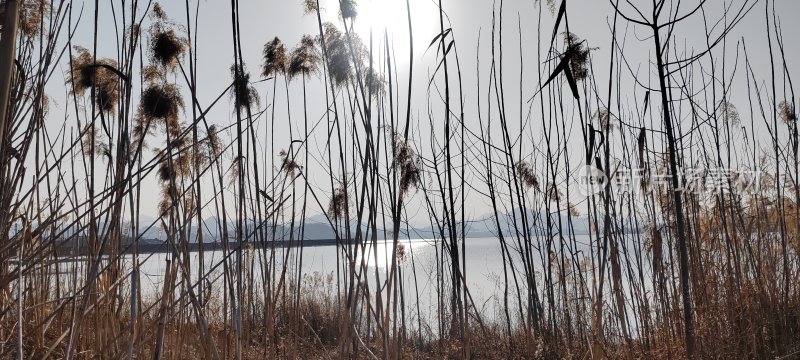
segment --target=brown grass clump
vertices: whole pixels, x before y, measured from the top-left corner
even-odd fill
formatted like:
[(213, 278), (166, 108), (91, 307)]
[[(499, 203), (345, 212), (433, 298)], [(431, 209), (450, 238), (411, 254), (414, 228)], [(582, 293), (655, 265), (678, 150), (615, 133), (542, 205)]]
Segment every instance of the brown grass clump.
[[(412, 342), (404, 351), (407, 358), (432, 358), (455, 359), (463, 358), (469, 350), (470, 358), (481, 359), (545, 359), (578, 358), (582, 355), (589, 356), (585, 344), (575, 343), (568, 347), (558, 345), (563, 341), (546, 330), (538, 331), (532, 334), (521, 329), (513, 330), (509, 334), (506, 328), (496, 325), (487, 325), (483, 327), (473, 323), (466, 330), (467, 336), (461, 340), (454, 337), (444, 339)], [(609, 358), (618, 358), (613, 356)]]
[[(341, 335), (342, 312), (339, 308), (341, 300), (336, 293), (335, 275), (331, 273), (325, 274), (317, 272), (303, 275), (302, 287), (299, 292), (301, 299), (299, 309), (292, 309), (293, 305), (285, 304), (288, 310), (295, 310), (300, 313), (304, 323), (300, 330), (300, 334), (309, 342), (310, 347), (323, 350), (336, 345)], [(287, 318), (280, 323), (289, 324), (293, 319)], [(288, 315), (291, 311), (284, 311)]]

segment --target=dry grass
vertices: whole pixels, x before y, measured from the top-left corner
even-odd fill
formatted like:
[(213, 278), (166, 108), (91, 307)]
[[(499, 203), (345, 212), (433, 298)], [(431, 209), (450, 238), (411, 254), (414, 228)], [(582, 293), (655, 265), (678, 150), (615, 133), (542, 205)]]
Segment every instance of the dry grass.
[[(0, 167), (0, 358), (389, 358), (549, 359), (554, 358), (684, 358), (693, 339), (694, 358), (791, 358), (800, 355), (800, 198), (797, 112), (793, 94), (767, 94), (765, 88), (780, 88), (780, 79), (758, 79), (758, 86), (730, 86), (728, 78), (756, 82), (758, 70), (743, 75), (701, 62), (641, 63), (642, 74), (663, 71), (664, 108), (641, 78), (618, 77), (608, 93), (631, 88), (629, 104), (600, 99), (593, 48), (562, 25), (551, 33), (564, 37), (538, 59), (519, 59), (547, 68), (568, 57), (543, 89), (535, 79), (547, 79), (551, 69), (520, 71), (520, 104), (511, 104), (510, 72), (494, 36), (503, 32), (493, 20), (491, 52), (479, 51), (477, 103), (465, 103), (466, 60), (458, 58), (455, 32), (440, 9), (440, 31), (427, 54), (436, 61), (428, 82), (411, 82), (416, 68), (396, 69), (383, 54), (397, 54), (389, 43), (366, 46), (352, 30), (359, 19), (355, 1), (339, 1), (340, 24), (323, 23), (317, 0), (301, 1), (305, 14), (316, 15), (319, 34), (305, 35), (290, 53), (276, 36), (263, 45), (260, 75), (273, 78), (263, 111), (255, 111), (261, 100), (240, 53), (238, 31), (234, 31), (234, 59), (229, 86), (199, 84), (193, 46), (198, 28), (178, 25), (155, 3), (142, 24), (121, 11), (113, 24), (122, 40), (115, 59), (99, 57), (59, 29), (70, 21), (67, 9), (24, 0), (14, 85)], [(495, 315), (486, 318), (475, 305), (470, 281), (481, 274), (467, 272), (468, 228), (481, 220), (496, 237), (503, 273), (496, 278)], [(737, 174), (718, 192), (700, 194), (648, 182), (677, 164), (762, 170), (757, 193), (748, 188), (749, 177)], [(321, 211), (336, 235), (334, 274), (303, 274), (306, 219)], [(594, 164), (608, 175), (641, 168), (644, 178), (626, 193), (610, 187), (595, 195), (575, 197), (575, 164)], [(434, 268), (422, 268), (412, 249), (402, 245), (410, 213), (424, 218), (436, 239)], [(153, 261), (138, 236), (157, 227), (169, 241), (163, 274), (141, 274)], [(66, 105), (52, 103), (44, 90), (58, 64), (59, 48), (69, 55)], [(393, 240), (386, 271), (367, 265), (367, 244), (381, 237)], [(298, 76), (303, 79), (302, 123), (295, 123), (299, 106), (289, 90)], [(427, 118), (419, 119), (410, 97), (427, 90)], [(524, 109), (528, 94), (533, 112), (517, 126), (505, 107)], [(47, 120), (53, 106), (62, 106), (67, 124), (54, 131)], [(217, 234), (214, 264), (201, 261), (209, 233)], [(230, 96), (231, 119), (212, 118), (212, 108)], [(492, 216), (477, 220), (473, 200), (492, 207)], [(615, 70), (631, 44), (611, 48)], [(424, 305), (405, 279), (415, 279), (411, 285), (435, 295)], [(705, 115), (688, 126), (669, 112)], [(146, 207), (157, 207), (158, 218), (149, 224), (140, 220)], [(204, 86), (221, 91), (211, 104), (197, 90)], [(710, 170), (689, 185), (700, 187), (711, 185)], [(696, 89), (696, 72), (702, 72), (703, 85), (721, 83), (719, 88)], [(586, 219), (589, 236), (576, 236), (574, 225)], [(155, 278), (158, 287), (144, 294), (142, 280)], [(278, 85), (286, 88), (285, 104), (277, 103)], [(534, 2), (556, 13), (557, 1)], [(781, 39), (780, 27), (767, 22), (768, 32)], [(562, 70), (574, 94), (562, 92)], [(664, 14), (676, 12), (677, 2), (666, 1)], [(232, 8), (232, 27), (238, 29), (238, 8)], [(733, 10), (724, 24), (740, 23)], [(744, 95), (759, 101), (733, 103)], [(284, 134), (280, 121), (293, 128)], [(687, 99), (685, 94), (711, 94)]]

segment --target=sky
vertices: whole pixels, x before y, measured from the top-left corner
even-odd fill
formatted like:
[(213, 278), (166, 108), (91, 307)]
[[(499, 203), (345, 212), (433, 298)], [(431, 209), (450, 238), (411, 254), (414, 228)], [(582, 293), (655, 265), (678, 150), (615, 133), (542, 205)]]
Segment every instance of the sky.
[[(537, 69), (543, 62), (546, 50), (555, 20), (546, 1), (522, 0), (495, 1), (479, 0), (441, 0), (447, 16), (445, 28), (452, 28), (463, 78), (466, 122), (475, 126), (479, 103), (485, 100), (485, 94), (476, 93), (480, 82), (486, 88), (492, 33), (493, 10), (498, 29), (501, 21), (499, 12), (502, 5), (502, 36), (504, 55), (506, 98), (512, 123), (526, 122), (525, 132), (531, 139), (540, 138), (541, 127), (526, 101), (536, 94), (540, 78)], [(239, 6), (243, 58), (261, 98), (261, 108), (271, 103), (273, 82), (260, 80), (262, 45), (276, 36), (292, 49), (304, 34), (319, 34), (315, 16), (304, 15), (301, 1), (256, 1), (240, 0)], [(197, 11), (197, 21), (192, 20), (191, 26), (197, 33), (198, 100), (202, 107), (208, 106), (230, 83), (229, 67), (233, 61), (230, 1), (188, 0), (191, 11)], [(728, 67), (743, 67), (742, 46), (746, 46), (752, 67), (758, 78), (767, 79), (770, 68), (766, 38), (765, 9), (774, 6), (787, 41), (784, 49), (787, 59), (800, 59), (800, 42), (791, 40), (791, 34), (800, 33), (800, 24), (791, 18), (800, 12), (800, 1), (792, 0), (758, 1), (750, 12), (732, 31), (725, 49)], [(428, 0), (409, 0), (413, 27), (414, 89), (412, 97), (413, 139), (424, 146), (438, 133), (428, 127), (427, 111), (439, 111), (435, 91), (429, 93), (424, 85), (437, 63), (437, 53), (429, 44), (439, 31), (438, 3)], [(393, 47), (401, 103), (405, 103), (409, 50), (406, 4), (404, 0), (360, 0), (356, 30), (368, 45), (371, 31), (374, 48), (380, 49), (384, 28)], [(570, 0), (567, 5), (569, 30), (584, 39), (591, 48), (597, 89), (608, 89), (608, 62), (614, 11), (611, 2), (602, 0)], [(624, 47), (626, 68), (619, 69), (629, 81), (632, 74), (654, 81), (651, 30), (618, 18), (619, 46)], [(732, 14), (722, 18), (723, 6), (738, 9), (744, 0), (725, 1), (708, 0), (705, 7), (710, 22), (706, 25), (699, 15), (690, 18), (672, 34), (678, 44), (685, 44), (683, 55), (690, 54), (705, 46), (705, 28), (710, 26), (712, 34), (719, 34), (719, 24), (715, 27), (714, 21), (733, 18)], [(117, 35), (109, 2), (100, 1), (98, 57), (117, 57)], [(93, 22), (94, 2), (73, 1), (75, 19), (82, 13), (72, 44), (91, 48), (94, 26)], [(64, 80), (56, 76), (48, 86), (48, 91), (62, 110), (52, 109), (48, 123), (55, 128), (62, 124), (68, 103), (64, 95)], [(309, 116), (312, 121), (321, 119), (325, 111), (325, 93), (321, 80), (312, 80), (308, 85)], [(302, 112), (302, 85), (294, 80), (286, 91), (280, 81), (277, 88), (276, 103), (284, 108), (287, 91), (294, 117)], [(213, 124), (228, 125), (237, 120), (230, 101), (226, 97), (206, 116)], [(476, 189), (468, 189), (468, 217), (478, 217), (491, 211), (490, 202)], [(186, 4), (182, 1), (162, 1), (161, 6), (177, 24), (186, 25)], [(733, 103), (747, 103), (743, 76), (739, 74), (733, 79), (730, 95)], [(321, 0), (323, 20), (339, 24), (336, 0)], [(631, 85), (630, 90), (619, 94), (622, 104), (640, 103), (644, 90)], [(277, 133), (286, 134), (291, 126), (284, 109), (276, 109)], [(418, 220), (427, 216), (422, 205), (411, 210), (410, 218)], [(568, 129), (572, 142), (580, 141), (580, 124)], [(142, 208), (143, 214), (156, 215), (156, 199)], [(683, 1), (678, 13), (684, 13), (697, 5), (699, 1)], [(287, 136), (279, 136), (274, 147), (283, 150), (290, 143)], [(619, 8), (633, 18), (637, 13), (627, 3)], [(267, 117), (262, 117), (257, 123), (259, 133), (266, 131)], [(301, 122), (294, 118), (292, 132), (299, 135)], [(787, 69), (794, 79), (800, 78), (800, 71), (796, 67)], [(69, 68), (67, 60), (62, 58), (61, 68), (65, 78)], [(144, 185), (157, 190), (155, 179), (149, 179)], [(715, 64), (720, 64), (722, 48), (717, 47)], [(313, 151), (322, 153), (322, 146), (312, 143)], [(74, 122), (74, 114), (67, 112), (67, 123)], [(522, 153), (534, 156), (533, 148), (526, 148)], [(467, 182), (476, 182), (480, 176), (472, 174)], [(575, 151), (577, 164), (582, 151)], [(326, 191), (324, 183), (319, 185), (319, 191)], [(538, 37), (545, 43), (538, 47)]]

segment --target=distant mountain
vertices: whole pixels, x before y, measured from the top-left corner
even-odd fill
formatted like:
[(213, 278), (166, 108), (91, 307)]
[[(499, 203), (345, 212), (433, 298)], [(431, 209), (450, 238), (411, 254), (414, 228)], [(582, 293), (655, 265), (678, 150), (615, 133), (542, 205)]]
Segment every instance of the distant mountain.
[[(496, 237), (498, 233), (498, 227), (507, 236), (518, 233), (515, 224), (521, 233), (522, 211), (518, 210), (511, 213), (501, 214), (496, 221), (494, 214), (487, 214), (472, 220), (468, 220), (465, 226), (465, 237), (470, 238)], [(550, 214), (552, 233), (569, 232), (579, 235), (585, 235), (589, 233), (589, 222), (586, 216), (575, 216), (569, 217), (564, 214)], [(335, 239), (336, 237), (332, 227), (325, 216), (320, 214), (307, 217), (302, 233), (304, 239), (310, 241)], [(221, 220), (213, 216), (204, 219), (201, 227), (194, 223), (189, 230), (190, 241), (196, 241), (198, 230), (201, 228), (204, 242), (219, 242), (221, 238)], [(408, 226), (404, 224), (400, 229), (400, 238), (433, 238), (440, 237), (442, 232), (448, 233), (446, 227), (440, 230), (436, 225), (424, 226)], [(166, 240), (166, 234), (161, 226), (161, 222), (153, 218), (142, 217), (139, 224), (140, 238)], [(546, 233), (546, 214), (529, 208), (526, 212), (530, 233), (534, 235), (542, 235)], [(276, 239), (283, 239), (287, 240), (292, 237), (291, 225), (287, 223), (275, 225), (265, 224), (259, 230), (271, 235), (274, 231)], [(247, 220), (245, 224), (245, 236), (253, 236), (257, 224), (251, 220)], [(228, 219), (227, 228), (230, 240), (236, 239), (236, 222)], [(391, 230), (378, 228), (377, 239), (391, 238)], [(294, 224), (294, 239), (299, 239), (301, 232), (299, 219)], [(355, 234), (355, 218), (351, 223), (351, 234)], [(366, 232), (368, 228), (362, 224), (362, 231)], [(345, 226), (341, 223), (342, 231)]]
[[(468, 220), (465, 226), (466, 237), (470, 238), (483, 237), (495, 237), (499, 235), (498, 227), (506, 237), (522, 231), (523, 217), (522, 211), (518, 209), (512, 213), (504, 213), (495, 218), (494, 214), (487, 214), (472, 220)], [(562, 232), (567, 233), (571, 232), (577, 235), (585, 235), (589, 233), (589, 222), (587, 217), (576, 216), (568, 217), (567, 215), (551, 214), (551, 227), (554, 234)], [(543, 213), (529, 208), (526, 212), (529, 232), (535, 236), (545, 234), (547, 226), (546, 222), (547, 216)], [(429, 227), (412, 229), (412, 234), (416, 234), (421, 238), (427, 238), (436, 236), (441, 232), (438, 227), (430, 226)], [(442, 231), (447, 232), (446, 228)]]
[[(497, 237), (499, 228), (505, 236), (512, 236), (517, 233), (517, 228), (522, 225), (522, 212), (518, 210), (511, 213), (501, 214), (497, 220), (493, 214), (486, 214), (464, 224), (466, 238), (476, 238)], [(324, 214), (317, 214), (307, 217), (302, 233), (303, 238), (310, 241), (335, 239), (336, 235)], [(198, 232), (202, 231), (203, 241), (207, 243), (222, 242), (221, 220), (212, 216), (202, 220), (201, 226), (195, 223), (189, 228), (186, 235), (190, 242), (196, 242)], [(577, 216), (569, 217), (565, 215), (551, 214), (552, 234), (561, 232), (567, 233), (570, 228), (575, 235), (585, 235), (589, 233), (589, 222), (587, 217)], [(162, 227), (162, 220), (147, 216), (140, 216), (137, 231), (140, 242), (158, 243), (166, 240), (166, 233)], [(441, 237), (441, 232), (448, 233), (447, 227), (441, 229), (435, 225), (423, 226), (409, 226), (404, 223), (400, 230), (400, 238), (420, 238), (429, 239)], [(301, 234), (300, 221), (295, 222), (293, 238), (289, 223), (276, 225), (266, 224), (259, 230), (271, 236), (273, 231), (277, 240), (299, 239)], [(528, 209), (526, 212), (531, 235), (540, 236), (546, 233), (546, 217), (544, 213)], [(387, 220), (386, 226), (390, 229), (378, 228), (377, 239), (391, 238), (391, 223)], [(236, 222), (228, 219), (227, 226), (230, 241), (236, 240)], [(61, 229), (63, 239), (74, 237), (79, 229), (70, 226)], [(245, 236), (252, 237), (257, 223), (248, 219), (245, 224)], [(131, 228), (129, 221), (124, 221), (122, 228), (127, 230)], [(355, 218), (351, 222), (351, 234), (355, 234)], [(82, 229), (78, 238), (86, 237), (86, 229)], [(362, 232), (368, 232), (367, 226), (362, 224)], [(343, 231), (345, 224), (340, 224)], [(339, 236), (345, 236), (342, 231)], [(102, 233), (104, 226), (99, 229)]]

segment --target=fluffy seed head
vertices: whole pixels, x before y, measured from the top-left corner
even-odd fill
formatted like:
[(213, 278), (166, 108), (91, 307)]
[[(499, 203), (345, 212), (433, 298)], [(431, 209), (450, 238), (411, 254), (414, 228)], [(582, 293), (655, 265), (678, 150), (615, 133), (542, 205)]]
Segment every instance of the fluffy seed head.
[(577, 81), (584, 80), (588, 75), (588, 62), (590, 49), (587, 47), (586, 42), (580, 39), (579, 37), (572, 33), (564, 33), (564, 41), (567, 48), (565, 51), (564, 56), (570, 56), (570, 67), (573, 77)]
[(794, 109), (788, 102), (784, 100), (779, 103), (778, 108), (779, 115), (783, 122), (787, 124), (794, 124), (797, 120), (797, 115)]
[(340, 14), (342, 18), (346, 19), (350, 19), (355, 18), (358, 14), (357, 9), (357, 5), (355, 0), (340, 0), (341, 5), (340, 8)]
[(159, 29), (151, 32), (150, 43), (150, 53), (153, 61), (165, 67), (173, 70), (186, 50), (185, 41), (176, 35), (175, 30), (163, 30)]
[(139, 111), (139, 115), (137, 119), (138, 125), (142, 126), (142, 132), (148, 119), (157, 121), (149, 126), (148, 133), (155, 132), (155, 124), (162, 123), (167, 131), (173, 136), (177, 136), (180, 132), (179, 115), (180, 111), (184, 106), (183, 99), (175, 85), (171, 84), (151, 84), (143, 93), (140, 100)]
[(342, 218), (346, 215), (345, 211), (348, 205), (348, 199), (346, 191), (342, 187), (338, 187), (334, 192), (329, 204), (329, 214), (335, 218)]
[(374, 68), (370, 67), (365, 71), (364, 78), (364, 82), (367, 88), (367, 90), (372, 96), (376, 97), (384, 93), (385, 89), (385, 81), (382, 75), (375, 70)]
[(304, 14), (306, 15), (314, 13), (318, 11), (319, 9), (317, 0), (303, 0), (303, 4)]
[(70, 82), (72, 86), (72, 92), (77, 95), (83, 95), (88, 89), (94, 89), (94, 102), (102, 111), (113, 112), (119, 99), (118, 75), (109, 68), (116, 68), (118, 64), (114, 61), (106, 58), (100, 59), (95, 62), (91, 53), (83, 47), (75, 46), (74, 49), (77, 54), (72, 57), (72, 68), (70, 74)]
[(414, 151), (402, 137), (398, 134), (394, 134), (394, 153), (393, 166), (395, 170), (400, 173), (400, 195), (401, 197), (413, 188), (417, 188), (421, 180), (421, 176), (419, 166), (419, 159)]
[[(327, 64), (328, 70), (336, 85), (341, 86), (351, 79), (353, 71), (351, 63), (351, 57), (347, 38), (332, 23), (325, 23), (324, 37), (327, 57)], [(356, 53), (356, 59), (360, 58), (362, 54), (363, 45), (360, 40), (355, 34), (351, 34), (353, 49)]]
[(285, 47), (281, 40), (276, 36), (272, 41), (268, 42), (264, 45), (263, 52), (262, 76), (266, 77), (275, 76), (279, 74), (285, 74), (287, 67), (287, 56)]
[(151, 16), (153, 22), (148, 31), (149, 35), (149, 53), (151, 62), (158, 64), (169, 70), (174, 70), (186, 50), (188, 46), (187, 40), (177, 35), (174, 29), (178, 26), (168, 19), (165, 13), (157, 2), (152, 9)]
[(238, 72), (235, 65), (232, 65), (230, 69), (233, 80), (233, 92), (230, 94), (234, 102), (235, 109), (240, 109), (247, 108), (253, 105), (258, 105), (260, 101), (256, 89), (249, 82), (250, 74), (242, 67)]
[(319, 57), (316, 50), (314, 39), (309, 35), (304, 35), (301, 40), (299, 46), (292, 51), (291, 58), (289, 62), (288, 71), (289, 78), (293, 78), (302, 74), (307, 75), (314, 73), (318, 70)]
[(720, 111), (721, 117), (723, 121), (731, 123), (733, 125), (740, 125), (740, 115), (738, 111), (734, 105), (727, 100), (723, 100), (720, 104)]
[(539, 189), (539, 182), (534, 170), (530, 164), (524, 161), (518, 161), (515, 167), (517, 175), (525, 186), (532, 188), (538, 191)]

